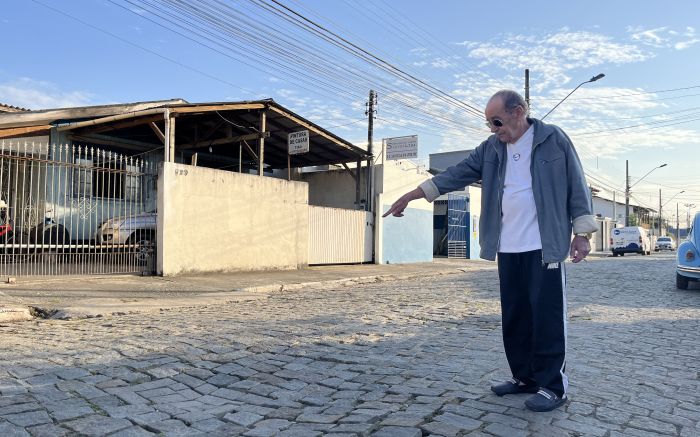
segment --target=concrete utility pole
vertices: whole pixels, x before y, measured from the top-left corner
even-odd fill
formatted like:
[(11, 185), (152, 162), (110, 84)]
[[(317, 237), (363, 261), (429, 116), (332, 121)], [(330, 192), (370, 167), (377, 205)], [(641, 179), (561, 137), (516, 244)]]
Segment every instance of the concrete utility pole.
[(659, 189), (659, 236), (664, 236), (664, 234), (662, 231), (662, 220), (663, 222), (662, 216), (662, 212), (661, 193), (661, 189)]
[(676, 222), (676, 247), (678, 246), (679, 242), (679, 204), (677, 203)]
[(629, 226), (629, 199), (630, 193), (629, 166), (629, 162), (630, 161), (626, 160), (626, 172), (625, 199), (625, 227)]
[(377, 95), (374, 90), (370, 90), (369, 95), (369, 99), (368, 101), (366, 115), (368, 115), (368, 146), (367, 150), (369, 156), (367, 160), (367, 190), (366, 211), (372, 211), (373, 195), (372, 181), (373, 161), (373, 123), (376, 111), (375, 107), (377, 100)]
[(528, 113), (529, 115), (530, 101), (530, 86), (529, 73), (529, 69), (525, 69), (525, 100), (527, 104), (528, 108)]

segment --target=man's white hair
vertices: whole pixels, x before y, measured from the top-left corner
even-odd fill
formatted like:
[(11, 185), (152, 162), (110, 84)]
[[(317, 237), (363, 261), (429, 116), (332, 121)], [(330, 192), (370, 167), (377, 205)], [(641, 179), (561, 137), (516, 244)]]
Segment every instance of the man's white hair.
[(528, 113), (529, 109), (528, 105), (524, 98), (517, 92), (512, 90), (504, 89), (497, 92), (492, 96), (490, 100), (492, 100), (498, 97), (502, 100), (505, 109), (510, 112), (519, 106), (521, 106), (526, 114)]

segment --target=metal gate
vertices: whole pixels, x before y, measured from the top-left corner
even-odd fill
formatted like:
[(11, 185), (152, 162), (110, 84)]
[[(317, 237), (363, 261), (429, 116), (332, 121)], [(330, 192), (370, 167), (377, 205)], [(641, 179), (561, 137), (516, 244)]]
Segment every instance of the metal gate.
[(154, 163), (135, 157), (83, 145), (26, 144), (10, 140), (0, 142), (0, 275), (15, 276), (75, 274), (152, 273), (155, 267), (155, 259), (157, 174)]
[(468, 211), (467, 213), (468, 196), (453, 194), (448, 194), (448, 204), (447, 215), (448, 227), (447, 231), (448, 249), (448, 258), (468, 258)]
[(327, 207), (309, 206), (309, 264), (334, 264), (371, 262), (373, 246), (372, 221), (372, 216), (370, 212)]

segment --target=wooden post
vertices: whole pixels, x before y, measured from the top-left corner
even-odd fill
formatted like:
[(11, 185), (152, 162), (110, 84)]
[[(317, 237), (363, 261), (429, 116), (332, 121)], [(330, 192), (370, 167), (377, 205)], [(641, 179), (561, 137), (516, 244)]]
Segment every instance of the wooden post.
[(288, 180), (291, 181), (291, 153), (290, 155), (288, 151)]
[(362, 162), (361, 160), (357, 160), (356, 165), (356, 175), (355, 179), (356, 187), (356, 209), (360, 209), (361, 187), (361, 166)]
[(170, 122), (170, 112), (167, 108), (164, 113), (164, 125), (165, 129), (164, 136), (164, 162), (171, 162), (170, 151), (170, 144), (171, 140), (170, 131), (171, 127)]
[[(264, 137), (265, 136), (261, 135), (259, 141), (259, 157), (258, 155), (259, 175), (261, 176), (263, 175), (264, 155)], [(266, 132), (266, 113), (263, 109), (260, 114), (260, 123), (259, 132)]]
[(170, 114), (170, 110), (166, 110), (165, 115), (165, 135), (164, 133), (165, 142), (164, 146), (165, 152), (165, 162), (175, 162), (175, 119), (174, 114)]

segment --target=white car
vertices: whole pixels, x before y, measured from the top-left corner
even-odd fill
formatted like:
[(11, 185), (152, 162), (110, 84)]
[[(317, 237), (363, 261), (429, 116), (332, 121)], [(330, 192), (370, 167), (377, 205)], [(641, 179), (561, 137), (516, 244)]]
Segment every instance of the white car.
[(102, 223), (97, 232), (96, 239), (98, 244), (115, 245), (133, 245), (136, 251), (136, 257), (139, 262), (146, 262), (153, 252), (156, 240), (156, 234), (157, 212), (147, 212), (130, 216), (114, 217)]
[(675, 244), (672, 238), (670, 237), (665, 236), (661, 236), (656, 240), (655, 247), (655, 251), (665, 250), (669, 250), (671, 251), (675, 250)]

